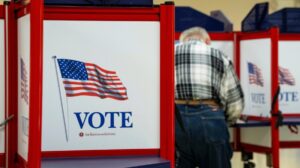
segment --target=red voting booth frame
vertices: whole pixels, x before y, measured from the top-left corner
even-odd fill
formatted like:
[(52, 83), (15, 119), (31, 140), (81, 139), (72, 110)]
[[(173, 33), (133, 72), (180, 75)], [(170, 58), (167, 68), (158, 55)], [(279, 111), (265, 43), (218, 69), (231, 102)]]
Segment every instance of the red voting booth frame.
[[(271, 125), (271, 148), (269, 148), (247, 144), (242, 143), (239, 138), (237, 143), (240, 149), (247, 151), (257, 152), (272, 153), (272, 157), (273, 167), (275, 168), (279, 168), (279, 128), (276, 127), (276, 123), (278, 118), (278, 105), (278, 101), (276, 101), (272, 114), (270, 118), (265, 118), (254, 116), (247, 116), (248, 120), (269, 121)], [(271, 42), (271, 72), (278, 72), (278, 43), (279, 31), (277, 28), (273, 28), (268, 31), (264, 32), (256, 32), (242, 33), (238, 33), (236, 38), (237, 42), (237, 46), (236, 46), (238, 53), (237, 51), (238, 65), (238, 75), (240, 75), (240, 41), (243, 40), (250, 40), (266, 38), (270, 38)], [(274, 96), (275, 96), (278, 86), (278, 82), (271, 82), (271, 101)], [(271, 81), (278, 81), (278, 73), (272, 73), (271, 76)]]
[[(300, 41), (300, 34), (280, 34), (278, 28), (271, 28), (270, 30), (263, 32), (241, 32), (219, 33), (209, 33), (212, 41), (233, 41), (234, 47), (234, 55), (235, 69), (238, 76), (240, 77), (240, 41), (243, 40), (259, 39), (266, 38), (270, 38), (271, 42), (271, 72), (278, 72), (278, 55), (279, 57), (278, 48), (279, 48), (278, 41)], [(280, 141), (279, 133), (279, 128), (275, 127), (278, 119), (278, 111), (279, 109), (277, 100), (270, 118), (266, 118), (255, 116), (247, 116), (248, 120), (260, 121), (263, 122), (269, 122), (271, 131), (271, 148), (242, 143), (240, 139), (240, 127), (234, 128), (234, 141), (233, 146), (234, 150), (239, 151), (243, 150), (244, 151), (263, 153), (268, 153), (272, 154), (272, 164), (274, 168), (279, 168), (279, 160), (280, 162), (279, 153), (279, 148), (300, 148), (300, 141)], [(278, 82), (272, 82), (271, 88), (271, 97), (273, 98), (276, 93), (278, 86)], [(291, 114), (283, 113), (284, 118), (292, 118), (294, 117), (299, 118), (300, 116), (299, 114)], [(278, 73), (271, 73), (271, 81), (278, 81)], [(175, 39), (178, 40), (181, 32), (175, 32)]]
[[(265, 122), (269, 122), (271, 131), (271, 147), (269, 148), (267, 147), (254, 145), (243, 143), (238, 138), (236, 142), (238, 149), (241, 149), (245, 151), (249, 151), (261, 153), (268, 153), (272, 154), (272, 164), (274, 168), (280, 168), (280, 151), (279, 153), (280, 148), (300, 148), (300, 141), (280, 141), (280, 131), (277, 127), (279, 104), (276, 100), (275, 106), (273, 110), (270, 118), (266, 118), (254, 116), (247, 116), (249, 120), (253, 120)], [(237, 33), (237, 45), (236, 47), (237, 53), (236, 57), (238, 61), (237, 69), (240, 70), (240, 41), (243, 40), (259, 39), (264, 38), (270, 38), (271, 42), (271, 72), (278, 72), (279, 62), (279, 41), (299, 41), (300, 38), (299, 34), (280, 34), (278, 28), (272, 28), (268, 31), (264, 32), (239, 33)], [(278, 73), (271, 73), (271, 101), (276, 93), (277, 89), (279, 85), (278, 82), (273, 82), (278, 80)], [(284, 113), (283, 116), (285, 118), (299, 118), (299, 113), (293, 114)], [(239, 135), (239, 129), (237, 131)], [(238, 75), (240, 73), (238, 70)]]
[[(300, 34), (279, 34), (279, 41), (300, 41)], [(300, 141), (280, 141), (280, 148), (300, 148)], [(297, 113), (291, 114), (286, 113), (283, 115), (285, 119), (286, 118), (300, 118), (300, 114), (298, 111)]]
[[(159, 6), (147, 7), (116, 7), (112, 8), (106, 7), (64, 7), (44, 6), (44, 0), (35, 0), (26, 5), (10, 3), (7, 7), (8, 16), (5, 17), (8, 21), (7, 25), (9, 29), (7, 35), (9, 51), (7, 56), (8, 62), (7, 70), (8, 72), (8, 84), (10, 87), (8, 91), (10, 95), (8, 102), (8, 108), (11, 114), (17, 115), (17, 87), (17, 69), (18, 65), (16, 48), (17, 44), (17, 19), (30, 13), (30, 58), (31, 62), (30, 71), (30, 89), (29, 95), (30, 99), (29, 110), (29, 137), (28, 160), (26, 161), (20, 156), (18, 156), (18, 167), (25, 167), (36, 168), (41, 167), (41, 158), (64, 157), (95, 156), (151, 156), (156, 155), (170, 161), (173, 168), (174, 166), (174, 148), (175, 144), (174, 139), (174, 81), (174, 3), (166, 3)], [(43, 44), (43, 21), (48, 19), (55, 20), (93, 20), (102, 21), (106, 20), (113, 21), (156, 21), (160, 22), (160, 114), (160, 148), (156, 149), (137, 149), (115, 150), (97, 150), (71, 151), (65, 152), (61, 151), (45, 152), (41, 151), (42, 102)], [(15, 166), (15, 155), (17, 152), (17, 123), (16, 120), (8, 126), (9, 130), (5, 133), (8, 135), (7, 147), (6, 166), (11, 167)]]

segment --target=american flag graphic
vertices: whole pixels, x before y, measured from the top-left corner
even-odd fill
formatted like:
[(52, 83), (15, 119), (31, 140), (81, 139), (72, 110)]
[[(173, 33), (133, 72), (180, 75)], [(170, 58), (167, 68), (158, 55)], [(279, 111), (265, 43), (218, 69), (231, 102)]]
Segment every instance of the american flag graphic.
[(28, 72), (27, 72), (25, 64), (22, 58), (21, 59), (21, 69), (20, 67), (21, 73), (21, 99), (22, 99), (28, 104), (29, 99), (28, 90)]
[(248, 62), (248, 66), (249, 78), (249, 83), (251, 84), (255, 84), (259, 86), (263, 86), (262, 87), (264, 86), (262, 72), (261, 74), (261, 69), (256, 66), (255, 64)]
[(127, 94), (127, 90), (117, 75), (115, 71), (107, 70), (95, 64), (91, 63), (87, 63), (75, 60), (65, 59), (57, 59), (62, 78), (66, 93), (66, 97), (85, 96), (94, 96), (98, 97), (102, 99), (107, 98), (118, 100), (128, 100)]
[(279, 67), (279, 84), (284, 84), (291, 85), (291, 86), (295, 85), (295, 79), (287, 68), (285, 68)]

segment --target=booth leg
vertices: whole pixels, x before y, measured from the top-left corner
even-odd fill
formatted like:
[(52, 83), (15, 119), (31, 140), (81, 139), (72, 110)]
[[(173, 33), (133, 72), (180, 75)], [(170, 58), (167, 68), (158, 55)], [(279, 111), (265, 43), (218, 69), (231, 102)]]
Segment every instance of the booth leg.
[(255, 163), (251, 162), (251, 161), (253, 158), (253, 152), (250, 152), (242, 151), (242, 161), (244, 162), (243, 166), (244, 164), (243, 168), (255, 168)]

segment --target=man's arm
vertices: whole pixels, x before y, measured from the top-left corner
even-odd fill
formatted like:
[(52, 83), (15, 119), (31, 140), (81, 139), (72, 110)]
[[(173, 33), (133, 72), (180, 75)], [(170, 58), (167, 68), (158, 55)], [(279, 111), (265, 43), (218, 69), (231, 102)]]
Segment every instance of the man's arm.
[(239, 118), (244, 107), (244, 95), (238, 78), (235, 72), (232, 64), (230, 60), (229, 64), (225, 70), (222, 80), (221, 89), (221, 94), (224, 100), (225, 104), (225, 108), (228, 121), (228, 122), (233, 123)]

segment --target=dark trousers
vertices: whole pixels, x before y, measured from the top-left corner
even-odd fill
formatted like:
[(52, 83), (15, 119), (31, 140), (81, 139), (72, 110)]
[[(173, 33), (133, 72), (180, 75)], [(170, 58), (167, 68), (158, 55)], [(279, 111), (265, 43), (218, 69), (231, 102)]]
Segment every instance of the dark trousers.
[(187, 105), (176, 105), (180, 112), (184, 127), (185, 127), (185, 133), (182, 129), (176, 119), (176, 140), (177, 152), (179, 155), (176, 160), (176, 168), (193, 168), (197, 167), (202, 168), (231, 168), (231, 164), (230, 161), (232, 157), (233, 153), (230, 145), (229, 138), (229, 134), (224, 115), (224, 111), (220, 109), (216, 109), (206, 105), (199, 105), (195, 106)]

